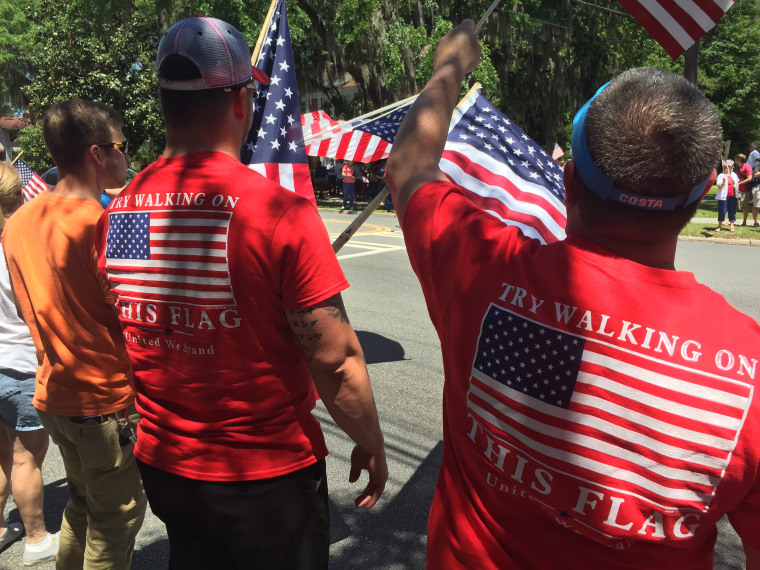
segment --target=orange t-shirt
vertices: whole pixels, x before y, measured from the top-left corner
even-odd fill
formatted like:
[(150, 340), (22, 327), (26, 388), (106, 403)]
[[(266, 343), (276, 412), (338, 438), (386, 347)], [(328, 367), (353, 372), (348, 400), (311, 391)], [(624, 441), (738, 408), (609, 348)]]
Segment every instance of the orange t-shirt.
[(23, 206), (9, 220), (1, 237), (14, 291), (25, 320), (29, 326), (37, 350), (38, 360), (34, 406), (42, 411), (65, 416), (86, 416), (112, 413), (131, 405), (135, 399), (130, 365), (112, 295), (97, 268), (97, 256), (94, 246), (95, 226), (103, 210), (95, 199), (65, 198), (49, 192), (44, 192)]

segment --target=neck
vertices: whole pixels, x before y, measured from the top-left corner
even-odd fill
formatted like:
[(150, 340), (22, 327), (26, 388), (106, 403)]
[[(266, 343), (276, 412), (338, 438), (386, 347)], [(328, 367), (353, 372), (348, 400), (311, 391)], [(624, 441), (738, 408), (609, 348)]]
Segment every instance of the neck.
[(94, 172), (80, 172), (63, 174), (54, 188), (49, 191), (53, 194), (66, 198), (79, 198), (84, 199), (91, 198), (99, 201), (103, 188)]
[(239, 160), (241, 143), (239, 139), (231, 130), (223, 129), (200, 129), (194, 128), (180, 129), (167, 126), (167, 140), (165, 148), (162, 154), (162, 158), (171, 158), (199, 152), (215, 151), (227, 154)]
[(585, 239), (619, 256), (640, 264), (656, 268), (675, 270), (675, 255), (678, 235), (665, 238), (644, 236), (638, 237), (612, 235), (598, 232), (581, 221), (573, 223), (569, 219), (566, 231), (568, 235), (574, 235)]

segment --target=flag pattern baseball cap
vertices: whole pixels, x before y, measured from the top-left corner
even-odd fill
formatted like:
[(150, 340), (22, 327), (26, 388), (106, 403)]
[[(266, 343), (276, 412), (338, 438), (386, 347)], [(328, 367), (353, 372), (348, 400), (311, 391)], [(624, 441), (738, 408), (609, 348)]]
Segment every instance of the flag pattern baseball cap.
[[(234, 26), (215, 18), (198, 16), (177, 21), (167, 32), (160, 41), (157, 53), (156, 66), (159, 78), (159, 86), (166, 89), (188, 91), (214, 89), (246, 84), (253, 79), (265, 85), (269, 83), (268, 77), (260, 70), (252, 66), (250, 48), (244, 37)], [(201, 77), (182, 79), (167, 79), (162, 76), (162, 64), (169, 55), (176, 55), (184, 57), (197, 67)]]

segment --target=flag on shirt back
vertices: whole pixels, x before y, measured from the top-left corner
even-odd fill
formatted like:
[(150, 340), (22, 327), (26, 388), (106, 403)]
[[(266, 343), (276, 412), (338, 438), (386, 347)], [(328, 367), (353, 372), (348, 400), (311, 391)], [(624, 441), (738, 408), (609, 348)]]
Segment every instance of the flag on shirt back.
[(302, 115), (306, 153), (310, 156), (326, 157), (349, 160), (356, 162), (367, 163), (387, 158), (390, 152), (397, 131), (413, 100), (408, 100), (401, 105), (373, 118), (359, 119), (341, 123), (332, 119), (323, 111)]
[(471, 200), (487, 212), (502, 220), (505, 224), (518, 226), (526, 236), (538, 239), (544, 243), (564, 239), (566, 216), (561, 168), (546, 152), (479, 93), (480, 86), (476, 85), (455, 110), (440, 166), (441, 170), (456, 183), (466, 189)]
[(559, 143), (555, 143), (554, 149), (552, 155), (552, 159), (557, 160), (563, 157), (565, 153), (563, 149), (557, 144)]
[(677, 1), (663, 0), (617, 0), (621, 5), (635, 18), (664, 50), (675, 60), (704, 35), (708, 31), (712, 29), (733, 4), (735, 0), (681, 0)]
[(105, 256), (109, 282), (113, 291), (121, 298), (159, 302), (176, 302), (193, 305), (210, 306), (225, 306), (234, 304), (227, 259), (227, 235), (232, 212), (212, 210), (147, 210), (125, 213), (109, 213), (109, 226), (106, 239), (107, 245)]
[[(495, 438), (509, 441), (515, 453), (530, 457), (553, 470), (583, 479), (595, 481), (608, 489), (626, 489), (631, 495), (677, 511), (706, 510), (727, 468), (752, 396), (752, 385), (640, 354), (606, 342), (552, 328), (492, 304), (483, 319), (468, 391), (468, 409)], [(645, 434), (638, 429), (643, 422), (648, 426)]]
[(22, 159), (17, 159), (14, 164), (20, 176), (22, 184), (22, 194), (25, 202), (29, 201), (44, 191), (48, 189), (48, 187), (42, 178)]
[(310, 176), (308, 161), (303, 145), (303, 133), (300, 122), (300, 103), (296, 80), (293, 53), (286, 11), (285, 0), (279, 0), (270, 21), (265, 23), (267, 29), (259, 55), (255, 65), (270, 77), (270, 86), (263, 87), (254, 100), (254, 117), (247, 141), (241, 152), (243, 163), (289, 190), (305, 197), (316, 204)]

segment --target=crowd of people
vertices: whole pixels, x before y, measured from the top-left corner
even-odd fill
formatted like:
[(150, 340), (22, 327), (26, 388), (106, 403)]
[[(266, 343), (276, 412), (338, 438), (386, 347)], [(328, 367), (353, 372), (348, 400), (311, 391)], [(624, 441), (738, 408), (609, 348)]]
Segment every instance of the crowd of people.
[[(342, 209), (350, 212), (354, 212), (356, 200), (371, 201), (381, 191), (385, 184), (385, 170), (386, 160), (384, 159), (368, 163), (355, 162), (348, 160), (325, 159), (326, 163), (320, 161), (312, 172), (312, 180), (313, 186), (319, 198), (323, 199), (326, 195), (343, 198)], [(389, 196), (385, 201), (384, 206), (387, 212), (393, 211), (392, 201)]]
[[(54, 105), (45, 115), (42, 134), (61, 175), (57, 186), (20, 207), (20, 181), (0, 164), (0, 219), (7, 270), (0, 271), (0, 420), (0, 506), (5, 506), (10, 480), (27, 535), (24, 565), (55, 559), (61, 570), (91, 568), (128, 569), (147, 506), (167, 527), (171, 569), (328, 568), (330, 532), (325, 438), (312, 412), (318, 395), (338, 427), (353, 441), (349, 482), (369, 474), (355, 506), (373, 508), (389, 480), (384, 442), (365, 359), (340, 295), (348, 285), (314, 206), (239, 163), (239, 151), (252, 125), (254, 91), (270, 79), (250, 64), (250, 47), (236, 28), (218, 19), (196, 16), (176, 22), (160, 40), (156, 65), (167, 147), (102, 211), (101, 189), (123, 186), (129, 157), (122, 116), (104, 104), (76, 99)], [(388, 163), (388, 181), (412, 262), (441, 342), (444, 366), (443, 459), (429, 516), (427, 558), (429, 568), (711, 568), (718, 521), (726, 514), (744, 543), (747, 570), (760, 570), (760, 407), (756, 379), (760, 326), (674, 264), (678, 234), (716, 181), (726, 194), (754, 177), (739, 154), (737, 178), (727, 162), (719, 178), (713, 167), (721, 145), (720, 120), (706, 97), (684, 79), (658, 69), (629, 69), (600, 90), (575, 116), (571, 159), (564, 167), (567, 240), (543, 245), (478, 207), (438, 167), (462, 81), (481, 56), (473, 22), (469, 19), (443, 37), (434, 54), (432, 75), (399, 129)], [(47, 532), (42, 517), (42, 466), (49, 434), (61, 452), (70, 493), (58, 535)], [(372, 183), (372, 169), (347, 161), (315, 168), (315, 183), (341, 186), (344, 209), (354, 209), (357, 181)], [(733, 325), (717, 333), (702, 324), (702, 314), (719, 314)], [(23, 529), (3, 523), (0, 550), (19, 538)], [(385, 179), (384, 166), (377, 165), (373, 182)]]
[(757, 149), (757, 142), (752, 142), (749, 146), (749, 156), (741, 153), (736, 155), (733, 160), (722, 160), (722, 171), (715, 182), (718, 189), (716, 196), (718, 203), (718, 226), (715, 231), (720, 232), (727, 214), (730, 232), (735, 232), (736, 217), (738, 212), (743, 215), (741, 226), (746, 226), (750, 211), (752, 215), (752, 224), (755, 228), (760, 227), (758, 220), (758, 214), (760, 210), (760, 153)]

